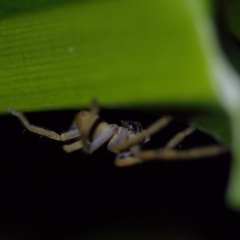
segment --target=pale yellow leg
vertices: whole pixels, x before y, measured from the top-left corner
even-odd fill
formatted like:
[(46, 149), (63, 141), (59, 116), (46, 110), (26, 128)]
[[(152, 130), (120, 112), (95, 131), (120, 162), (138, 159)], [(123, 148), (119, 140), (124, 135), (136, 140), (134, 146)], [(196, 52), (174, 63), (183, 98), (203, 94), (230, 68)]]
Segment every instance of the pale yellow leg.
[(90, 144), (85, 137), (82, 137), (83, 149), (83, 151), (90, 154), (97, 150), (99, 148), (105, 143), (112, 138), (115, 133), (116, 135), (117, 130), (117, 126), (113, 125), (110, 125), (108, 130), (107, 130), (101, 135), (92, 142)]
[(93, 98), (91, 107), (90, 112), (97, 115), (98, 115), (98, 114), (100, 111), (100, 106), (99, 108), (98, 102), (95, 98), (94, 100)]
[(195, 128), (190, 127), (178, 133), (171, 139), (169, 141), (165, 146), (164, 148), (172, 149), (173, 148), (177, 146), (180, 142), (184, 140), (184, 138), (188, 136), (194, 132), (195, 130)]
[(8, 109), (11, 114), (17, 117), (28, 130), (37, 134), (48, 137), (48, 138), (53, 139), (59, 141), (64, 141), (72, 139), (80, 136), (80, 132), (76, 129), (71, 130), (62, 134), (57, 134), (56, 132), (44, 129), (30, 124), (26, 117), (25, 117), (23, 113), (20, 112), (10, 108), (11, 109)]
[(134, 145), (136, 145), (140, 143), (149, 137), (163, 128), (167, 125), (169, 124), (172, 119), (171, 117), (167, 116), (165, 116), (157, 121), (151, 125), (145, 130), (126, 141), (114, 147), (114, 151), (116, 152), (120, 152), (124, 150), (128, 149)]
[(131, 166), (142, 163), (143, 161), (143, 160), (137, 157), (131, 156), (133, 157), (128, 157), (124, 159), (120, 159), (116, 158), (115, 161), (115, 165), (118, 167), (126, 167)]
[(184, 160), (201, 158), (206, 157), (212, 157), (223, 153), (229, 150), (225, 147), (220, 145), (212, 145), (210, 146), (194, 148), (187, 150), (183, 150), (165, 149), (153, 150), (138, 152), (134, 153), (134, 157), (137, 157), (143, 159), (143, 161), (154, 160)]
[(64, 151), (69, 153), (77, 150), (82, 148), (83, 145), (81, 140), (75, 142), (74, 143), (68, 144), (63, 145), (63, 149)]
[(124, 152), (122, 153), (121, 153), (116, 157), (115, 161), (115, 165), (118, 167), (126, 167), (131, 166), (137, 164), (139, 164), (143, 162), (143, 160), (137, 157), (133, 156), (131, 152)]
[(109, 129), (101, 135), (90, 144), (90, 149), (89, 147), (90, 153), (91, 153), (98, 149), (100, 147), (110, 139), (111, 139), (116, 132), (117, 131), (117, 127), (112, 125), (111, 125)]

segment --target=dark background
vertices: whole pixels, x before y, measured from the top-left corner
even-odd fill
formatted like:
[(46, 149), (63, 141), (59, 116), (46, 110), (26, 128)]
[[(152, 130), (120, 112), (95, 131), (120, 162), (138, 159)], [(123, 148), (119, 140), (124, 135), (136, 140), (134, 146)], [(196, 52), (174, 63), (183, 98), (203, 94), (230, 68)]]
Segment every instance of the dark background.
[[(154, 161), (126, 168), (118, 168), (114, 166), (114, 155), (104, 147), (89, 156), (77, 151), (68, 155), (61, 149), (62, 143), (42, 137), (25, 130), (17, 118), (9, 115), (0, 117), (1, 146), (0, 153), (0, 207), (1, 239), (73, 239), (239, 239), (240, 235), (238, 229), (240, 221), (240, 215), (227, 208), (224, 202), (224, 193), (226, 188), (231, 157), (229, 153), (214, 157), (190, 161), (169, 162), (159, 161)], [(31, 113), (26, 114), (31, 123), (59, 132), (66, 130), (71, 124), (76, 111), (57, 111), (53, 112)], [(102, 110), (101, 115), (107, 122), (120, 124), (120, 120), (133, 120), (140, 121), (144, 128), (156, 120), (157, 116), (135, 111), (111, 110)], [(177, 132), (183, 129), (187, 126), (174, 121), (166, 128), (151, 138), (151, 142), (146, 148), (160, 147)], [(196, 146), (207, 145), (215, 142), (211, 137), (197, 130), (177, 147), (186, 149)]]

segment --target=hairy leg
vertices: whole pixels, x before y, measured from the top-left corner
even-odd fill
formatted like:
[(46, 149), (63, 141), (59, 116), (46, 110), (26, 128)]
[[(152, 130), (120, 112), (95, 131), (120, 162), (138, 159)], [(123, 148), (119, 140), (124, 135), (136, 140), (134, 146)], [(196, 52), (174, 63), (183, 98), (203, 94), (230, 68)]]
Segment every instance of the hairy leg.
[(44, 129), (45, 128), (38, 127), (30, 124), (26, 117), (25, 117), (23, 113), (20, 112), (10, 108), (7, 110), (13, 115), (17, 117), (28, 130), (37, 134), (48, 137), (48, 138), (53, 139), (59, 141), (64, 141), (75, 138), (80, 136), (80, 132), (76, 129), (69, 130), (69, 131), (62, 134), (57, 134), (56, 132)]

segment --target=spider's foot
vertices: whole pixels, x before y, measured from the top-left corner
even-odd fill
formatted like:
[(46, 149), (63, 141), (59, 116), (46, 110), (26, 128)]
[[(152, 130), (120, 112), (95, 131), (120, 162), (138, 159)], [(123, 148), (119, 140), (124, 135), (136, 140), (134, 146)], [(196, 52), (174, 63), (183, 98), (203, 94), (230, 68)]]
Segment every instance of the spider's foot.
[(134, 156), (133, 156), (131, 152), (122, 152), (124, 153), (120, 153), (115, 160), (115, 165), (118, 167), (126, 167), (131, 166), (137, 164), (139, 164), (143, 162), (143, 160)]

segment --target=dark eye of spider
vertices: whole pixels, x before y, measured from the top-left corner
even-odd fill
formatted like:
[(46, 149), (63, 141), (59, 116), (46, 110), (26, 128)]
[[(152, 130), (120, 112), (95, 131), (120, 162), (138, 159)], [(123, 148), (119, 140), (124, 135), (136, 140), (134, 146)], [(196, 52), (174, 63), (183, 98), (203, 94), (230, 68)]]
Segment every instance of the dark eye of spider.
[(121, 122), (122, 126), (126, 128), (129, 131), (133, 133), (140, 133), (142, 130), (142, 126), (140, 122), (134, 121), (129, 121), (121, 120)]

